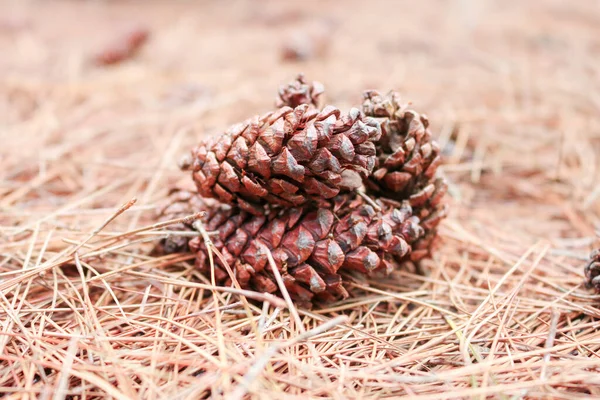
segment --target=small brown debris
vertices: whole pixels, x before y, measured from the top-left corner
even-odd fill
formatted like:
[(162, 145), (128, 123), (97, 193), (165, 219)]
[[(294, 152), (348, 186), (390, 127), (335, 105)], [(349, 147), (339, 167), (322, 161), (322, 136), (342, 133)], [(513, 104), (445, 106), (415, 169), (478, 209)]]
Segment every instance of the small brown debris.
[(92, 55), (92, 60), (95, 64), (104, 66), (116, 64), (127, 60), (133, 57), (139, 52), (141, 48), (147, 41), (150, 35), (150, 31), (147, 27), (141, 26), (136, 26), (127, 29), (120, 32), (98, 51)]

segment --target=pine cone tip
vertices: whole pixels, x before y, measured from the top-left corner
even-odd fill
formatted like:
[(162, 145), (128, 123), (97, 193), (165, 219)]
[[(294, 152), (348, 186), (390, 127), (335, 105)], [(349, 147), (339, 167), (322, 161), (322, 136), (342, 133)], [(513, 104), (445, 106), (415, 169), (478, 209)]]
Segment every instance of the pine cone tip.
[(380, 94), (377, 90), (368, 90), (363, 93), (363, 106), (362, 104), (363, 111), (366, 115), (376, 117), (383, 117), (392, 118), (397, 110), (402, 108), (400, 93), (392, 91), (385, 95)]
[(294, 81), (280, 87), (276, 107), (282, 107), (287, 106), (293, 108), (303, 104), (308, 104), (320, 109), (321, 103), (321, 97), (324, 92), (324, 85), (316, 81), (308, 83), (304, 75), (301, 72)]

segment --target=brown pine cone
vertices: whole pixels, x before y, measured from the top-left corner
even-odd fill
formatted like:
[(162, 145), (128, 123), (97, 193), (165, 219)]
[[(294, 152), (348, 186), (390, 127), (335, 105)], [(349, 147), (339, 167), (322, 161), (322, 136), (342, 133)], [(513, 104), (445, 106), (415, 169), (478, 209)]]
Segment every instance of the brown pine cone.
[[(269, 293), (278, 292), (278, 287), (269, 267), (266, 250), (270, 250), (278, 269), (281, 273), (287, 289), (294, 300), (303, 305), (308, 305), (314, 300), (328, 301), (349, 296), (343, 285), (342, 274), (389, 274), (397, 264), (410, 258), (411, 247), (424, 233), (408, 202), (380, 200), (374, 201), (382, 210), (377, 210), (360, 196), (349, 193), (337, 196), (333, 200), (333, 209), (307, 207), (287, 209), (280, 209), (263, 216), (257, 216), (235, 207), (223, 205), (198, 205), (204, 201), (196, 195), (175, 193), (171, 196), (176, 207), (163, 209), (163, 219), (171, 219), (170, 211), (180, 212), (187, 205), (189, 214), (203, 210), (207, 211), (204, 226), (207, 231), (214, 231), (213, 244), (223, 255), (224, 259), (234, 272), (241, 287)], [(196, 254), (196, 265), (206, 276), (210, 276), (210, 263), (203, 239), (198, 236), (189, 241), (189, 249)], [(230, 278), (219, 259), (214, 256), (216, 281), (220, 284), (231, 284)], [(164, 249), (176, 247), (163, 244)]]
[(411, 198), (411, 203), (425, 195), (428, 190), (432, 190), (431, 184), (441, 160), (439, 146), (432, 138), (427, 117), (408, 108), (408, 104), (401, 104), (399, 93), (391, 92), (384, 96), (375, 91), (365, 91), (362, 109), (365, 115), (376, 118), (381, 125), (382, 134), (380, 140), (376, 144), (377, 159), (373, 174), (364, 182), (368, 189), (373, 193), (390, 198), (399, 199)]
[(440, 147), (433, 139), (427, 118), (408, 108), (408, 104), (401, 104), (399, 93), (391, 92), (384, 96), (375, 91), (365, 91), (364, 96), (363, 109), (364, 115), (376, 118), (381, 125), (382, 133), (380, 141), (376, 143), (377, 159), (373, 174), (363, 181), (372, 197), (381, 196), (398, 200), (408, 199), (425, 232), (424, 236), (414, 244), (411, 259), (417, 261), (430, 255), (437, 235), (437, 227), (447, 213), (447, 206), (441, 202), (447, 190), (447, 184), (443, 179), (434, 177), (441, 160)]
[[(343, 117), (337, 108), (328, 105), (321, 112), (311, 104), (300, 104), (295, 109), (285, 106), (273, 113), (254, 118), (232, 127), (222, 135), (209, 142), (203, 143), (193, 150), (191, 158), (182, 167), (191, 171), (199, 193), (204, 197), (215, 198), (226, 204), (236, 205), (258, 216), (264, 212), (264, 205), (292, 207), (304, 205), (312, 199), (320, 201), (333, 198), (339, 193), (360, 187), (363, 180), (370, 175), (376, 162), (375, 144), (381, 137), (381, 128), (374, 118), (365, 118), (358, 109), (353, 109)], [(292, 90), (290, 84), (281, 94), (282, 103), (292, 104), (314, 98), (315, 88), (299, 83), (299, 89)]]
[(596, 292), (600, 293), (600, 249), (592, 251), (590, 255), (589, 260), (585, 267), (585, 276), (587, 287), (594, 288)]

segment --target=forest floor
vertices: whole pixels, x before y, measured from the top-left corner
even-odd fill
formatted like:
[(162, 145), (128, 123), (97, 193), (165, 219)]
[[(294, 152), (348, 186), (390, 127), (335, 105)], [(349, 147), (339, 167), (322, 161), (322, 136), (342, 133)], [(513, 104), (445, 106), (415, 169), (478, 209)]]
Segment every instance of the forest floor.
[[(0, 0), (0, 27), (0, 397), (11, 398), (146, 398), (379, 398), (409, 396), (416, 399), (482, 398), (585, 398), (600, 397), (600, 299), (583, 285), (583, 263), (590, 251), (600, 245), (600, 9), (594, 1), (357, 1), (249, 2), (19, 1)], [(220, 133), (231, 124), (272, 109), (278, 86), (300, 73), (325, 84), (327, 102), (345, 109), (360, 104), (363, 89), (399, 90), (418, 112), (426, 113), (446, 157), (440, 172), (449, 182), (450, 216), (442, 223), (440, 248), (423, 266), (424, 276), (400, 269), (387, 279), (354, 284), (353, 297), (324, 308), (302, 309), (280, 302), (250, 303), (243, 296), (211, 287), (186, 255), (153, 256), (149, 253), (161, 233), (154, 228), (156, 209), (172, 186), (189, 184), (191, 178), (177, 169), (177, 162), (200, 138)], [(149, 34), (139, 51), (112, 65), (101, 62), (108, 52), (120, 52), (132, 30)]]

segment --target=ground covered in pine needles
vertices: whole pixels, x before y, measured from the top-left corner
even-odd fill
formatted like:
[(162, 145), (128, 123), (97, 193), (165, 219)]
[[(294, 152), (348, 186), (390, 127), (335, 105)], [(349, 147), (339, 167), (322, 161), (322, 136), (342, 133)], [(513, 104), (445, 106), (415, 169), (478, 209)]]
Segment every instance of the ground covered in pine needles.
[[(583, 259), (599, 244), (600, 212), (600, 71), (600, 11), (594, 2), (445, 1), (419, 2), (228, 2), (226, 6), (205, 2), (18, 2), (0, 1), (0, 230), (0, 396), (7, 398), (204, 398), (379, 398), (409, 396), (420, 399), (471, 398), (586, 398), (600, 395), (600, 299), (583, 286)], [(301, 72), (327, 85), (327, 102), (344, 109), (360, 104), (362, 89), (399, 90), (417, 111), (427, 114), (446, 156), (441, 172), (450, 182), (451, 214), (441, 227), (442, 241), (434, 259), (423, 264), (423, 275), (409, 269), (396, 271), (389, 279), (353, 283), (354, 297), (324, 308), (302, 309), (277, 298), (255, 294), (251, 301), (234, 289), (215, 288), (195, 271), (188, 255), (152, 256), (151, 250), (162, 233), (155, 225), (154, 212), (172, 185), (188, 185), (191, 177), (178, 171), (177, 160), (204, 136), (218, 133), (230, 124), (272, 109), (277, 87)], [(131, 31), (148, 40), (135, 53)]]

